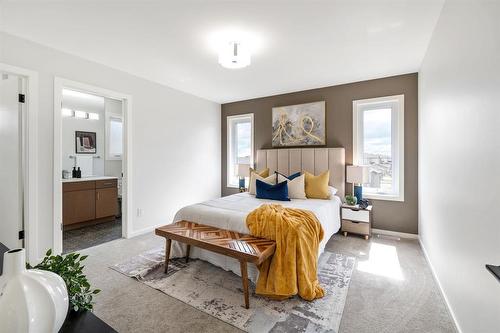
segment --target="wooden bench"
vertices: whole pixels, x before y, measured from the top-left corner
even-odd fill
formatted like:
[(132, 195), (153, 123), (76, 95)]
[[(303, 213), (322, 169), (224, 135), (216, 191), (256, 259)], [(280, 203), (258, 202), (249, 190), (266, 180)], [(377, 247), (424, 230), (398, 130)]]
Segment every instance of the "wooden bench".
[(245, 307), (249, 309), (249, 299), (248, 282), (247, 263), (250, 262), (258, 265), (274, 254), (276, 245), (274, 241), (256, 237), (249, 235), (183, 220), (172, 224), (160, 227), (155, 229), (155, 234), (166, 238), (165, 267), (165, 274), (168, 270), (168, 265), (172, 240), (187, 244), (186, 263), (189, 259), (190, 245), (231, 257), (240, 261), (240, 265), (244, 295)]

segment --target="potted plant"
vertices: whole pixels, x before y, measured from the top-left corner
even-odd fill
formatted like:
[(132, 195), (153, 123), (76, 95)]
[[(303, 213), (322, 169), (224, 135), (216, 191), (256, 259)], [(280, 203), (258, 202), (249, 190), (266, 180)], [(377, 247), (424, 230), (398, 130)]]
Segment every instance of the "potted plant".
[(83, 274), (83, 267), (82, 262), (89, 256), (85, 255), (82, 256), (78, 253), (71, 253), (64, 256), (60, 255), (52, 255), (52, 250), (48, 249), (44, 258), (39, 264), (33, 267), (28, 266), (28, 268), (32, 268), (54, 272), (62, 278), (66, 284), (69, 298), (69, 311), (79, 312), (80, 311), (93, 310), (93, 296), (99, 293), (100, 289), (92, 289), (85, 274)]
[(346, 201), (347, 205), (354, 206), (357, 204), (357, 198), (355, 196), (351, 195), (346, 195), (345, 198), (345, 203)]

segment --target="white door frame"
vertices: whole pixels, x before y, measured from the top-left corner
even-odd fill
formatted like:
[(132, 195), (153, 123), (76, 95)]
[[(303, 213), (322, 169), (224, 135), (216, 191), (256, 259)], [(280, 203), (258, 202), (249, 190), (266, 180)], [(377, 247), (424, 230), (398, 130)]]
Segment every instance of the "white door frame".
[(132, 96), (127, 94), (113, 91), (99, 87), (70, 80), (58, 77), (55, 77), (54, 82), (54, 144), (53, 207), (54, 211), (53, 232), (53, 251), (59, 255), (62, 251), (62, 188), (61, 184), (62, 172), (62, 116), (61, 112), (62, 104), (62, 91), (64, 87), (69, 89), (115, 99), (121, 100), (124, 119), (124, 152), (122, 158), (123, 181), (122, 182), (122, 237), (129, 238), (131, 234), (132, 226), (132, 137), (131, 125), (132, 123)]
[(27, 260), (32, 263), (38, 263), (39, 256), (37, 242), (38, 236), (37, 227), (38, 225), (37, 220), (38, 214), (37, 197), (36, 193), (37, 189), (37, 171), (38, 167), (37, 150), (37, 128), (38, 106), (38, 73), (27, 69), (13, 66), (4, 63), (0, 63), (0, 72), (10, 74), (22, 77), (26, 80), (26, 104), (27, 116), (26, 133), (23, 133), (26, 141), (24, 156), (25, 162), (25, 168), (23, 177), (24, 187), (24, 212), (25, 246), (28, 257)]

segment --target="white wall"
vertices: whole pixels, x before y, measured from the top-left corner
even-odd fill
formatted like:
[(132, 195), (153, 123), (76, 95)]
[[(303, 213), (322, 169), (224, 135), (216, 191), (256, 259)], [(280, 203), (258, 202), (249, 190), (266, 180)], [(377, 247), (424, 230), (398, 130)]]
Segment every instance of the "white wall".
[(184, 205), (220, 196), (220, 105), (80, 58), (22, 39), (0, 32), (0, 62), (30, 69), (39, 72), (38, 163), (38, 245), (38, 255), (42, 255), (46, 249), (52, 246), (52, 233), (53, 213), (52, 209), (53, 163), (53, 101), (54, 77), (57, 76), (132, 95), (133, 99), (132, 133), (133, 139), (133, 183), (134, 212), (139, 208), (143, 209), (142, 217), (132, 216), (132, 229), (134, 233), (139, 233), (150, 229), (154, 226), (169, 223), (178, 209)]
[(99, 114), (99, 120), (84, 119), (72, 117), (62, 117), (62, 169), (71, 171), (75, 164), (75, 159), (69, 156), (76, 156), (75, 145), (75, 131), (96, 132), (96, 154), (92, 154), (101, 158), (93, 158), (93, 170), (92, 175), (103, 176), (105, 171), (104, 148), (105, 143), (104, 120), (105, 102), (103, 97), (88, 95), (88, 98), (73, 96), (63, 95), (62, 102), (62, 106), (69, 109), (95, 113)]
[(498, 206), (500, 202), (500, 38), (500, 1), (456, 1), (452, 0), (445, 4), (424, 60), (419, 77), (420, 106), (419, 111), (419, 231), (421, 240), (456, 320), (462, 332), (498, 332), (500, 328), (500, 283), (483, 267), (486, 263), (500, 265), (500, 221)]

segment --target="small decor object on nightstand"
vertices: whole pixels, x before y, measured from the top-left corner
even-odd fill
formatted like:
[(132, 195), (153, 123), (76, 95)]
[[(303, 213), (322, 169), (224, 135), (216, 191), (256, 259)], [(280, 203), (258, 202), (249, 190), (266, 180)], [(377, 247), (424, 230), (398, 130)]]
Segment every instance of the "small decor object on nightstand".
[(357, 203), (357, 198), (355, 196), (351, 195), (346, 195), (345, 197), (345, 201), (347, 205), (351, 206), (355, 206)]
[(364, 166), (357, 166), (351, 165), (353, 166), (347, 166), (347, 182), (354, 184), (354, 195), (359, 203), (362, 199), (362, 184), (368, 182), (368, 167)]
[(236, 167), (236, 174), (239, 178), (239, 190), (240, 192), (244, 192), (246, 191), (245, 182), (245, 178), (250, 176), (250, 164), (237, 164)]
[(344, 235), (347, 236), (347, 233), (351, 233), (363, 235), (366, 240), (371, 236), (372, 212), (372, 206), (370, 205), (365, 208), (364, 209), (358, 206), (342, 205), (341, 210), (342, 227), (341, 229)]
[(366, 199), (362, 199), (358, 204), (360, 209), (366, 209), (370, 204), (368, 200)]

